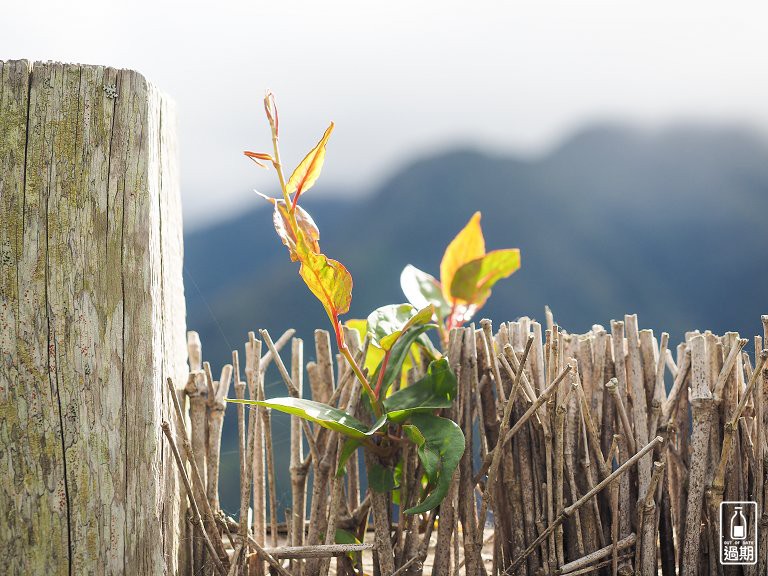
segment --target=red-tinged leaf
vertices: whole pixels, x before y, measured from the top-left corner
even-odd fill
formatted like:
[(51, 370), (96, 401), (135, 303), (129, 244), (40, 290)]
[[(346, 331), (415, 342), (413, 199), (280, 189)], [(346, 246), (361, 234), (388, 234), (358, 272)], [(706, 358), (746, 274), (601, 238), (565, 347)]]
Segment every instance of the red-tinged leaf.
[(272, 163), (275, 162), (270, 155), (265, 153), (260, 153), (249, 151), (244, 151), (244, 155), (251, 159), (255, 163), (259, 166), (263, 168), (268, 168), (259, 161), (262, 160)]
[(288, 194), (295, 194), (293, 200), (293, 205), (295, 207), (301, 194), (313, 186), (321, 172), (325, 157), (326, 149), (326, 145), (335, 125), (331, 123), (318, 143), (304, 158), (291, 175), (286, 186)]
[[(274, 199), (257, 192), (261, 196), (274, 205), (273, 218), (273, 223), (276, 231), (283, 243), (289, 250), (290, 257), (292, 261), (298, 260), (297, 247), (297, 239), (293, 230), (290, 213), (288, 208), (283, 200)], [(297, 224), (303, 235), (304, 239), (307, 243), (310, 250), (316, 253), (320, 253), (319, 240), (320, 234), (317, 226), (308, 212), (301, 207), (299, 205), (294, 212)]]
[(351, 275), (340, 262), (327, 258), (324, 254), (311, 252), (300, 239), (297, 254), (301, 262), (300, 275), (310, 290), (320, 301), (334, 326), (338, 324), (338, 316), (347, 312), (350, 307), (353, 283)]
[(476, 212), (467, 224), (451, 242), (445, 252), (440, 267), (441, 282), (443, 294), (446, 301), (452, 302), (450, 291), (455, 273), (460, 267), (469, 262), (485, 255), (485, 244), (480, 223), (481, 216), (480, 212)]
[(492, 287), (500, 280), (509, 276), (520, 268), (520, 251), (516, 249), (505, 249), (488, 252), (485, 256), (469, 262), (460, 267), (455, 273), (450, 290), (452, 298), (481, 307), (490, 295)]

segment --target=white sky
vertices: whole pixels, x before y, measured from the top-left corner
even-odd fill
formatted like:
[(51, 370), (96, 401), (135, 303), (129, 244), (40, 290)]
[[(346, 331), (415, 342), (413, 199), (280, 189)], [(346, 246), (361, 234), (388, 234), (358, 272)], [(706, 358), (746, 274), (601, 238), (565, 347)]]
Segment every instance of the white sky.
[(590, 121), (608, 118), (655, 125), (680, 119), (748, 123), (765, 132), (768, 127), (768, 5), (764, 2), (712, 2), (689, 0), (518, 2), (484, 1), (271, 1), (66, 1), (27, 0), (5, 3), (0, 21), (0, 59), (20, 58), (84, 62), (136, 68), (177, 100), (181, 143), (183, 200), (187, 226), (199, 225), (257, 201), (250, 189), (273, 190), (273, 175), (258, 170), (240, 154), (245, 149), (268, 149), (269, 141), (260, 101), (266, 88), (274, 90), (280, 106), (284, 161), (293, 165), (312, 147), (332, 118), (337, 125), (330, 143), (324, 175), (312, 193), (370, 189), (410, 157), (466, 143), (490, 149), (534, 153), (556, 144), (565, 135)]

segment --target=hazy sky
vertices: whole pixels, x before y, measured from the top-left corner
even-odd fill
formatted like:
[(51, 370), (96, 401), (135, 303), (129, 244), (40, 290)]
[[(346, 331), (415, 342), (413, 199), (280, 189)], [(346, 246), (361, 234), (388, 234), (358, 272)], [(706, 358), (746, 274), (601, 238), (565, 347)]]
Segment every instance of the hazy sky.
[(284, 163), (297, 163), (333, 119), (337, 126), (330, 143), (324, 174), (313, 193), (370, 189), (407, 159), (462, 143), (503, 151), (533, 153), (549, 148), (574, 129), (596, 119), (626, 119), (636, 123), (658, 125), (678, 119), (745, 122), (768, 132), (768, 5), (764, 2), (705, 2), (701, 0), (562, 2), (346, 1), (300, 2), (220, 1), (28, 1), (4, 3), (0, 23), (0, 59), (20, 58), (84, 62), (134, 68), (144, 73), (177, 101), (181, 147), (183, 201), (187, 226), (195, 226), (257, 201), (250, 189), (274, 190), (272, 175), (258, 170), (240, 154), (243, 149), (269, 149), (269, 138), (260, 102), (266, 87), (275, 91), (280, 105)]

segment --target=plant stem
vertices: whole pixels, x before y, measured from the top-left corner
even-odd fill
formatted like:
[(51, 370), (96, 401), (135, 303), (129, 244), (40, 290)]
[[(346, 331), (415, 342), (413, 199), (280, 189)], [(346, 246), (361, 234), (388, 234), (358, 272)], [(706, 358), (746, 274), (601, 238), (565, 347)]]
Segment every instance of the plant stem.
[(286, 208), (290, 208), (288, 212), (291, 221), (290, 223), (298, 240), (299, 231), (295, 213), (295, 206), (291, 201), (290, 197), (287, 190), (287, 186), (282, 168), (279, 147), (279, 139), (276, 121), (268, 113), (268, 118), (271, 130), (274, 155), (273, 161), (273, 165), (277, 173), (281, 188), (282, 193)]
[(386, 351), (386, 352), (382, 362), (377, 383), (374, 392), (376, 399), (378, 399), (381, 391), (381, 387), (385, 373), (391, 353), (391, 349)]
[(375, 393), (359, 366), (355, 361), (346, 345), (344, 341), (337, 337), (340, 351), (347, 361), (360, 382), (369, 396), (377, 418), (381, 417), (383, 413), (383, 408)]

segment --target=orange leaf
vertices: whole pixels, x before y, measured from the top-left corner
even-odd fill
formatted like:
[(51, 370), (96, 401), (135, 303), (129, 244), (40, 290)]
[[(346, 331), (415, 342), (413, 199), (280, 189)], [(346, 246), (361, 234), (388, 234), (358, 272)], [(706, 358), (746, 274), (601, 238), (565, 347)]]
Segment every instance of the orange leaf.
[(485, 254), (485, 244), (480, 223), (481, 216), (480, 212), (476, 212), (467, 224), (450, 243), (445, 252), (440, 266), (441, 284), (444, 297), (448, 302), (452, 302), (450, 290), (455, 273), (461, 266), (475, 259), (482, 258)]
[(325, 159), (326, 145), (335, 125), (331, 123), (318, 143), (305, 157), (290, 176), (286, 187), (289, 195), (295, 193), (292, 206), (296, 206), (300, 195), (312, 187), (319, 176)]

